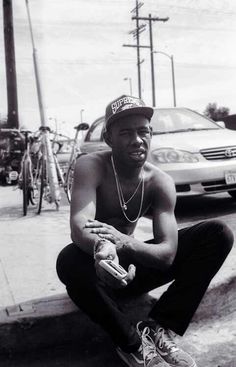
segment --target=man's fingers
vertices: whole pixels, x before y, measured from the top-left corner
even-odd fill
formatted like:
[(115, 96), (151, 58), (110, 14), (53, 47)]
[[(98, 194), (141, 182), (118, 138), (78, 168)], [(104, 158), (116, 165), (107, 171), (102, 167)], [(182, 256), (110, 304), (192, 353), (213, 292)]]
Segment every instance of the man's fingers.
[(106, 234), (108, 233), (108, 229), (103, 227), (98, 227), (94, 228), (94, 226), (91, 230), (91, 233), (102, 234)]
[(127, 284), (127, 281), (124, 279), (121, 280), (121, 284), (123, 287), (127, 286), (128, 282)]
[(100, 237), (103, 239), (106, 239), (110, 241), (115, 244), (116, 243), (113, 235), (111, 234), (105, 234), (100, 233), (98, 234), (99, 236)]
[(130, 283), (135, 277), (136, 271), (136, 267), (132, 264), (130, 264), (128, 268), (128, 274), (125, 279), (128, 282), (126, 283)]
[(113, 259), (114, 257), (114, 256), (111, 252), (111, 250), (107, 249), (109, 250), (102, 250), (98, 252), (94, 255), (95, 260), (99, 261), (100, 260), (110, 258), (108, 259)]
[(96, 221), (93, 221), (89, 220), (91, 221), (86, 222), (85, 227), (88, 228), (98, 228), (103, 227), (103, 224)]
[(102, 228), (107, 228), (111, 227), (107, 224), (102, 222), (100, 222), (96, 220), (92, 220), (90, 219), (86, 222), (85, 227), (90, 228), (99, 228), (104, 227)]

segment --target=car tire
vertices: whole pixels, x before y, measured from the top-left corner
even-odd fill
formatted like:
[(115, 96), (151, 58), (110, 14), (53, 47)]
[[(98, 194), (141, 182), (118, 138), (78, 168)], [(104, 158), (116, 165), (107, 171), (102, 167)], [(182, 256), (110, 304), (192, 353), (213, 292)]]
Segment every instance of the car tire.
[(231, 190), (233, 191), (228, 191), (228, 193), (232, 198), (236, 200), (236, 190)]

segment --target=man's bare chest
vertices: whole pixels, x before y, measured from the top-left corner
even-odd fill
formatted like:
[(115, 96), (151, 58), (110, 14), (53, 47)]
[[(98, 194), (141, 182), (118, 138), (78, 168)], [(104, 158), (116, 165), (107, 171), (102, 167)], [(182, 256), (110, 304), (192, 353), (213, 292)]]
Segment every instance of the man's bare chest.
[(145, 189), (145, 185), (141, 186), (141, 184), (136, 191), (137, 185), (126, 185), (128, 186), (122, 189), (123, 198), (127, 204), (125, 210), (119, 193), (114, 181), (110, 180), (104, 184), (97, 189), (96, 206), (96, 217), (102, 218), (99, 220), (109, 221), (114, 220), (118, 222), (119, 221), (121, 225), (130, 225), (131, 222), (139, 216), (143, 215), (147, 208), (151, 203), (149, 192)]

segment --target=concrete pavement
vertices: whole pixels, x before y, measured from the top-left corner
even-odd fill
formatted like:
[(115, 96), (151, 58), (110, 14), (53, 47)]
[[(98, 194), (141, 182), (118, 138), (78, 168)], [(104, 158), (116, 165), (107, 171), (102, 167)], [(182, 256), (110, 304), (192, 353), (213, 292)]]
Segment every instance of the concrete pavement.
[[(106, 335), (80, 312), (75, 307), (65, 294), (64, 286), (58, 281), (55, 269), (55, 263), (58, 252), (70, 241), (69, 221), (69, 207), (64, 197), (59, 213), (49, 203), (44, 207), (40, 216), (36, 215), (34, 208), (30, 208), (27, 218), (22, 216), (22, 193), (14, 187), (0, 187), (0, 285), (0, 352), (23, 351), (63, 343), (70, 343), (80, 338), (83, 332), (83, 342), (81, 347), (87, 348), (85, 343), (101, 340), (107, 340)], [(235, 246), (223, 267), (214, 279), (189, 331), (188, 341), (193, 341), (193, 351), (200, 359), (205, 345), (210, 343), (213, 351), (216, 345), (230, 344), (236, 343), (235, 329), (228, 335), (229, 327), (233, 325), (231, 317), (235, 316), (236, 303), (233, 290), (235, 286), (235, 268), (236, 252)], [(144, 239), (150, 238), (150, 222), (144, 218), (137, 229), (137, 235)], [(149, 305), (146, 299), (136, 304), (136, 313), (138, 318)], [(235, 215), (224, 215), (224, 218), (236, 234), (236, 226)], [(221, 330), (214, 339), (209, 339), (209, 333), (215, 334), (213, 330)], [(234, 363), (229, 360), (229, 364), (217, 364), (223, 367), (234, 367)], [(150, 293), (154, 297), (158, 297), (161, 290)], [(211, 318), (214, 329), (205, 322)], [(185, 221), (180, 221), (179, 226), (190, 224)], [(207, 357), (207, 348), (205, 347), (205, 357)], [(147, 299), (152, 303), (152, 297)], [(221, 350), (221, 359), (224, 354)], [(202, 338), (198, 337), (200, 331)], [(231, 320), (229, 325), (226, 320)], [(224, 332), (221, 331), (224, 324)]]

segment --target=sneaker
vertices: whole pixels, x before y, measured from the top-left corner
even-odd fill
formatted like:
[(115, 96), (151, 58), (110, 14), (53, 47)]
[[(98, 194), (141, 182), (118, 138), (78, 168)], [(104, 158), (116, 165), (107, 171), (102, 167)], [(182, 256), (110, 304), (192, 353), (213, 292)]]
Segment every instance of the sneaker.
[(124, 352), (123, 350), (118, 347), (116, 350), (121, 359), (129, 366), (132, 367), (144, 367), (143, 354), (143, 349), (141, 344), (139, 348), (136, 352), (130, 353)]
[(173, 339), (174, 338), (174, 334), (171, 330), (165, 329), (161, 327), (157, 327), (156, 330), (155, 343), (158, 354), (161, 355), (164, 360), (172, 367), (197, 367), (196, 363), (195, 362), (190, 355), (178, 347), (177, 346)]
[(159, 354), (157, 353), (156, 348), (154, 341), (152, 337), (152, 330), (145, 322), (141, 321), (139, 323), (138, 321), (136, 328), (138, 333), (141, 338), (142, 343), (143, 361), (143, 366), (148, 367), (169, 367), (169, 366)]

